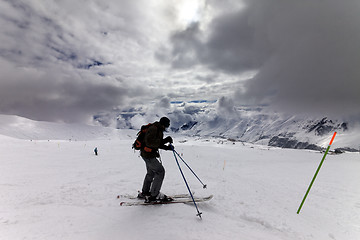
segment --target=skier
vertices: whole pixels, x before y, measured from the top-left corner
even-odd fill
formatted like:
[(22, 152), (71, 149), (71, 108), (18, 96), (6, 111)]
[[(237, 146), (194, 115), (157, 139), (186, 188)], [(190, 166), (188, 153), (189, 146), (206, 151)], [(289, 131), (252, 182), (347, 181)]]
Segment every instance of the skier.
[(145, 147), (140, 150), (140, 154), (144, 161), (145, 161), (147, 172), (144, 179), (142, 190), (142, 192), (138, 194), (138, 198), (145, 199), (145, 202), (162, 201), (162, 202), (171, 201), (172, 199), (164, 194), (160, 192), (161, 187), (164, 179), (165, 174), (165, 170), (162, 164), (160, 159), (159, 148), (166, 150), (172, 150), (172, 146), (164, 144), (169, 143), (173, 143), (173, 139), (169, 136), (163, 139), (163, 133), (170, 125), (170, 120), (166, 117), (162, 117), (159, 122), (155, 122), (150, 126), (145, 134), (145, 140), (144, 138)]
[(97, 146), (94, 150), (95, 155), (97, 156), (98, 155), (98, 151)]

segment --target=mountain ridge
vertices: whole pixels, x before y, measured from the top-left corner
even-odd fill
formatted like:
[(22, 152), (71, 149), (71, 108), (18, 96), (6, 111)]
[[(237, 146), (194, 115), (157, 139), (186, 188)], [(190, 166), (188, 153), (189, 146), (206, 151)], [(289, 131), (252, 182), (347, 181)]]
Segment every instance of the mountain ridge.
[(360, 129), (358, 123), (354, 122), (343, 121), (326, 117), (314, 117), (290, 115), (271, 111), (267, 106), (221, 106), (217, 103), (210, 102), (195, 102), (187, 103), (182, 102), (171, 104), (170, 108), (165, 109), (159, 108), (155, 105), (151, 108), (140, 107), (93, 116), (95, 121), (107, 127), (111, 121), (114, 127), (121, 129), (138, 129), (145, 123), (156, 121), (160, 117), (165, 115), (169, 117), (171, 121), (170, 131), (188, 136), (205, 137), (216, 137), (233, 139), (237, 141), (241, 141), (269, 146), (285, 148), (321, 150), (327, 147), (329, 140), (335, 131), (337, 132), (336, 147), (342, 150), (351, 151), (358, 151), (360, 144), (355, 141), (360, 135)]

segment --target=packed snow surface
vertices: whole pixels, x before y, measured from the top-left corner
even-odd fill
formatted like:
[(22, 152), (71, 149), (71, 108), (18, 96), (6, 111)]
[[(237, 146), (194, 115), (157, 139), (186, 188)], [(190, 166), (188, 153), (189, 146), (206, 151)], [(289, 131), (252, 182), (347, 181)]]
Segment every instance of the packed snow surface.
[[(281, 149), (217, 139), (197, 139), (173, 135), (176, 150), (209, 188), (205, 189), (185, 166), (181, 165), (192, 191), (198, 196), (206, 196), (213, 194), (214, 198), (208, 202), (197, 204), (203, 215), (201, 221), (196, 215), (196, 208), (191, 204), (179, 204), (129, 207), (119, 206), (120, 200), (115, 197), (120, 194), (135, 194), (141, 187), (145, 172), (145, 165), (142, 159), (130, 148), (137, 132), (129, 130), (125, 131), (77, 126), (76, 137), (68, 125), (57, 124), (55, 129), (49, 125), (47, 131), (38, 129), (39, 125), (35, 123), (33, 132), (43, 135), (35, 140), (34, 136), (15, 138), (8, 135), (20, 136), (21, 128), (7, 129), (6, 137), (2, 128), (0, 138), (0, 239), (9, 240), (28, 239), (45, 240), (52, 239), (100, 240), (127, 239), (190, 240), (188, 239), (299, 240), (315, 239), (320, 240), (360, 240), (360, 153), (348, 153), (337, 155), (329, 154), (326, 159), (300, 213), (296, 212), (315, 172), (324, 154), (316, 151)], [(166, 171), (162, 192), (169, 195), (188, 192), (171, 151), (161, 151), (162, 161)], [(95, 156), (94, 150), (97, 146), (100, 155)], [(98, 138), (88, 132), (93, 131)]]

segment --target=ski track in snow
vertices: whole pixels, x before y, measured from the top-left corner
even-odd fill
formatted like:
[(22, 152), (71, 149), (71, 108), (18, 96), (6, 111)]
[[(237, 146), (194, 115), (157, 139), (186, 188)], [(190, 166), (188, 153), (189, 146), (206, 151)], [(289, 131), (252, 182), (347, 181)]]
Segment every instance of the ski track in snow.
[[(281, 149), (247, 144), (226, 142), (222, 144), (214, 140), (199, 140), (189, 139), (182, 143), (175, 141), (176, 149), (208, 187), (205, 191), (195, 177), (182, 165), (185, 174), (190, 185), (196, 196), (215, 195), (211, 201), (197, 204), (203, 215), (202, 221), (196, 215), (196, 210), (192, 204), (181, 204), (150, 206), (120, 207), (117, 194), (135, 194), (141, 187), (145, 171), (145, 166), (141, 158), (130, 148), (136, 132), (120, 132), (107, 138), (84, 141), (44, 140), (20, 140), (0, 135), (0, 239), (8, 240), (19, 239), (82, 239), (86, 240), (127, 239), (180, 239), (233, 239), (252, 240), (256, 239), (277, 240), (305, 240), (309, 239), (324, 240), (360, 240), (360, 154), (350, 153), (338, 155), (328, 155), (303, 207), (299, 216), (296, 212), (323, 154), (313, 151)], [(162, 151), (162, 160), (167, 173), (162, 189), (165, 194), (187, 193), (186, 188), (171, 152)], [(99, 156), (95, 156), (93, 150), (97, 146), (99, 150)]]

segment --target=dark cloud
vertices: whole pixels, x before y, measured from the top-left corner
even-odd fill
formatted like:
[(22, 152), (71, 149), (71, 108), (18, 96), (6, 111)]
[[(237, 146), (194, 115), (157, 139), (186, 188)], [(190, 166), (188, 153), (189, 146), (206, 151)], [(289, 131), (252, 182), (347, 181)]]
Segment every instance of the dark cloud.
[(257, 70), (257, 74), (246, 83), (243, 89), (236, 89), (236, 98), (251, 103), (261, 104), (266, 103), (283, 110), (306, 113), (332, 114), (339, 116), (343, 114), (356, 114), (360, 112), (359, 106), (360, 102), (360, 72), (357, 67), (360, 60), (360, 14), (360, 5), (357, 0), (341, 1), (331, 0), (327, 1), (317, 0), (312, 1), (250, 0), (245, 2), (245, 7), (239, 10), (227, 11), (217, 16), (205, 26), (200, 27), (200, 22), (189, 27), (185, 30), (177, 32), (171, 36), (173, 59), (173, 68), (184, 68), (194, 65), (204, 65), (213, 71), (219, 71), (232, 75), (237, 75), (248, 70)]
[[(224, 71), (230, 73), (239, 73), (243, 71), (252, 70), (258, 67), (254, 54), (254, 29), (248, 24), (248, 13), (240, 11), (228, 14), (215, 18), (210, 24), (208, 33), (203, 32), (200, 28), (200, 23), (194, 23), (188, 26), (185, 30), (176, 32), (171, 36), (172, 48), (172, 66), (175, 68), (188, 68), (198, 64), (205, 65), (211, 69)], [(210, 36), (207, 39), (203, 40), (206, 33)]]
[(236, 114), (235, 106), (233, 100), (233, 99), (226, 97), (223, 96), (217, 100), (217, 110), (218, 114), (224, 117), (228, 116), (229, 115)]
[(258, 101), (271, 103), (280, 108), (296, 112), (319, 114), (328, 114), (340, 116), (344, 114), (356, 114), (360, 112), (360, 97), (359, 93), (360, 87), (360, 72), (357, 66), (360, 60), (360, 24), (360, 14), (360, 5), (358, 1), (348, 1), (344, 2), (334, 1), (319, 1), (281, 2), (281, 8), (275, 7), (274, 3), (280, 4), (280, 0), (270, 3), (266, 1), (249, 1), (251, 6), (249, 10), (252, 14), (250, 19), (255, 23), (254, 27), (266, 35), (270, 45), (275, 49), (268, 59), (259, 70), (258, 74), (247, 83), (245, 97), (254, 98)]
[(221, 70), (232, 73), (237, 73), (248, 70), (251, 70), (257, 67), (253, 54), (254, 52), (254, 43), (253, 41), (254, 29), (249, 25), (247, 13), (240, 11), (216, 18), (212, 22), (210, 26), (211, 31), (210, 36), (206, 44), (206, 52), (201, 55), (201, 60), (211, 68), (218, 70)]
[(35, 120), (62, 121), (72, 122), (89, 120), (92, 115), (97, 112), (109, 110), (113, 107), (126, 103), (127, 97), (136, 95), (140, 93), (130, 87), (123, 84), (121, 85), (115, 81), (107, 81), (99, 82), (94, 76), (84, 73), (78, 75), (78, 77), (71, 76), (64, 68), (62, 72), (57, 69), (49, 69), (45, 72), (35, 69), (15, 67), (4, 61), (0, 61), (1, 65), (6, 67), (6, 71), (2, 71), (2, 78), (0, 92), (0, 112), (8, 114), (14, 114), (24, 116)]
[(183, 31), (180, 31), (173, 34), (170, 39), (173, 45), (172, 52), (171, 50), (172, 56), (172, 67), (177, 68), (185, 68), (194, 67), (194, 65), (198, 64), (201, 59), (199, 59), (199, 55), (202, 51), (203, 45), (200, 39), (202, 33), (199, 29), (199, 24), (197, 23), (192, 24)]

